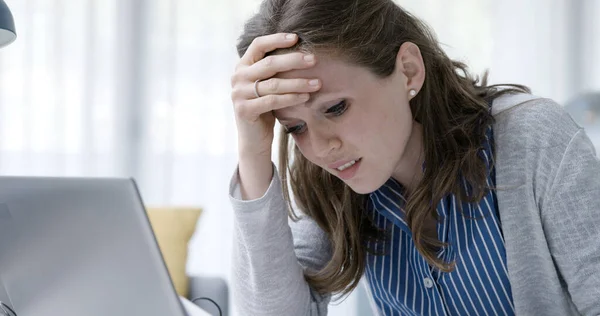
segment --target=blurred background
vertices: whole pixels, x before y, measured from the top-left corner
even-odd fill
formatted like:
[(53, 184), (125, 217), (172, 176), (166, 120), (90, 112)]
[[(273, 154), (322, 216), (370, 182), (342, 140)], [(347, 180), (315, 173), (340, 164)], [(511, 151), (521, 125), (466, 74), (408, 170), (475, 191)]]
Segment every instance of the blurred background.
[[(228, 183), (236, 165), (237, 138), (230, 97), (229, 80), (238, 58), (235, 45), (245, 20), (258, 9), (259, 0), (6, 0), (14, 15), (18, 36), (16, 42), (0, 50), (0, 175), (135, 177), (147, 206), (202, 207), (204, 211), (198, 220), (196, 231), (189, 244), (188, 274), (216, 276), (231, 280), (232, 211), (228, 199)], [(491, 83), (518, 83), (528, 85), (536, 95), (552, 98), (566, 106), (580, 124), (584, 125), (596, 146), (600, 149), (600, 99), (596, 94), (600, 89), (600, 27), (600, 0), (453, 0), (397, 0), (399, 4), (431, 24), (450, 56), (467, 62), (476, 74), (490, 68)], [(368, 302), (362, 288), (331, 308), (331, 315), (370, 315)]]

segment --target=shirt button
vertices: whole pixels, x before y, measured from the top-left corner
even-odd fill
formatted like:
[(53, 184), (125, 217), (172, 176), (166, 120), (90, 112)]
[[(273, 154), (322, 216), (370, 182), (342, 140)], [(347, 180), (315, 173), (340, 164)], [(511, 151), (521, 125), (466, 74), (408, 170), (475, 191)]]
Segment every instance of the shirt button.
[(423, 280), (424, 282), (424, 286), (427, 288), (432, 288), (433, 286), (434, 285), (432, 280), (428, 277), (427, 277)]

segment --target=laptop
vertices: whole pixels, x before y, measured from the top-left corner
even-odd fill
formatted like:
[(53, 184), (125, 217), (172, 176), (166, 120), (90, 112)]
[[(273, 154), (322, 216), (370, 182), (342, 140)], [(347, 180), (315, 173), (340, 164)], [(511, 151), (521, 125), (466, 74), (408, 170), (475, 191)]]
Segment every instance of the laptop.
[(132, 315), (185, 316), (186, 310), (176, 292), (159, 249), (134, 180), (130, 179), (100, 178), (0, 177), (0, 300), (4, 305), (0, 309), (0, 315), (6, 314), (12, 316), (12, 310), (18, 316), (65, 316), (69, 315), (78, 316)]

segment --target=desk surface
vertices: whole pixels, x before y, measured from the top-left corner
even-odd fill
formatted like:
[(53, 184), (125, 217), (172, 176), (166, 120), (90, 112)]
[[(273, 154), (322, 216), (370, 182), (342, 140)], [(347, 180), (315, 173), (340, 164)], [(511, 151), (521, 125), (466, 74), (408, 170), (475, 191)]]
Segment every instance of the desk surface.
[(211, 316), (210, 314), (206, 312), (198, 306), (197, 305), (182, 297), (180, 297), (180, 298), (185, 309), (188, 314), (188, 316)]

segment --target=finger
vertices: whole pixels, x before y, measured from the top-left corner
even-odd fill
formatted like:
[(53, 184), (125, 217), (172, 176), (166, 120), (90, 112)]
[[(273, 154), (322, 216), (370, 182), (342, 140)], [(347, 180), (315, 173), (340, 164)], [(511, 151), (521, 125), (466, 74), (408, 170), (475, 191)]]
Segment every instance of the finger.
[(309, 99), (309, 94), (305, 93), (296, 94), (292, 93), (293, 94), (285, 94), (279, 95), (271, 94), (258, 98), (247, 100), (236, 107), (236, 110), (240, 116), (250, 120), (255, 120), (264, 113), (304, 103)]
[[(264, 81), (259, 81), (256, 85), (256, 90), (259, 96), (265, 96), (271, 94), (280, 94), (280, 95), (292, 93), (311, 93), (317, 91), (321, 88), (321, 81), (318, 79), (291, 79), (271, 78)], [(252, 83), (247, 94), (249, 96), (255, 96), (254, 83)]]
[(260, 60), (269, 52), (279, 48), (285, 48), (293, 46), (297, 42), (298, 38), (297, 34), (283, 33), (276, 33), (255, 38), (248, 48), (245, 53), (242, 57), (240, 62), (246, 65), (251, 65)]
[(278, 73), (288, 71), (295, 69), (304, 69), (312, 67), (315, 63), (315, 56), (311, 54), (307, 54), (299, 52), (294, 52), (285, 54), (268, 56), (253, 64), (245, 68), (239, 70), (239, 76), (253, 82), (258, 79), (270, 78), (271, 77)]

